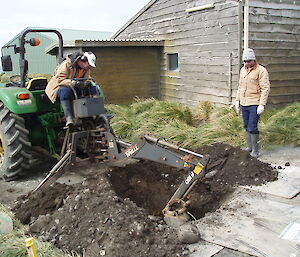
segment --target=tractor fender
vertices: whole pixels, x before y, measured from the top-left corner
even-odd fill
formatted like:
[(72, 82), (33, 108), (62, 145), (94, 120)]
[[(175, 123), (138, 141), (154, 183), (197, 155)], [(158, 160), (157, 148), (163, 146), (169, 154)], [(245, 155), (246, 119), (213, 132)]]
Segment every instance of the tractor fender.
[[(35, 97), (33, 95), (28, 89), (19, 87), (1, 87), (0, 90), (0, 100), (4, 105), (6, 107), (12, 112), (18, 114), (32, 113), (37, 112), (37, 105)], [(29, 94), (29, 99), (23, 100), (18, 99), (18, 94)]]

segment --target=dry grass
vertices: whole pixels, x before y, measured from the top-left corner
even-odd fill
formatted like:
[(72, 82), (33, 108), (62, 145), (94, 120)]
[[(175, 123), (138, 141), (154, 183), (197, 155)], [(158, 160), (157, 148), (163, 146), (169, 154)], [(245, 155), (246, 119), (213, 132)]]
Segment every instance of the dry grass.
[(266, 117), (263, 117), (261, 126), (262, 128), (261, 139), (261, 143), (266, 146), (281, 145), (287, 145), (300, 146), (300, 103), (296, 102), (286, 107), (279, 109), (270, 110), (270, 113), (265, 114)]
[[(160, 101), (153, 99), (138, 99), (138, 101), (128, 106), (109, 105), (107, 109), (111, 112), (116, 114), (111, 123), (113, 128), (118, 136), (126, 140), (133, 142), (137, 136), (147, 132), (151, 132), (176, 141), (185, 146), (196, 148), (202, 145), (209, 144), (216, 142), (222, 142), (237, 146), (245, 146), (245, 133), (243, 128), (242, 117), (237, 115), (232, 108), (217, 108), (208, 102), (204, 102), (191, 109), (182, 104), (166, 101)], [(300, 103), (295, 103), (284, 108), (267, 110), (262, 116), (259, 125), (261, 133), (261, 144), (266, 147), (277, 145), (300, 145)]]
[(197, 104), (196, 107), (192, 108), (191, 110), (192, 114), (193, 124), (196, 125), (202, 124), (208, 122), (211, 117), (212, 113), (216, 111), (216, 109), (213, 105), (213, 104), (207, 101), (205, 101)]

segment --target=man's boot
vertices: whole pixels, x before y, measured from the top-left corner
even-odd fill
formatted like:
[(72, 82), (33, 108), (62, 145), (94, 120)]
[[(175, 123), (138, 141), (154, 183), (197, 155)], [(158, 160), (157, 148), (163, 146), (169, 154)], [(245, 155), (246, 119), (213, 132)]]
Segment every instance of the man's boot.
[(66, 121), (66, 126), (69, 126), (74, 124), (73, 115), (72, 100), (64, 100), (60, 102), (62, 103), (61, 104), (65, 115)]
[(259, 147), (258, 142), (259, 138), (259, 134), (250, 134), (251, 136), (252, 151), (251, 151), (250, 155), (253, 157), (257, 158), (259, 155)]
[(248, 132), (246, 132), (246, 138), (248, 146), (242, 150), (244, 150), (247, 151), (251, 153), (252, 151), (252, 147), (251, 134)]

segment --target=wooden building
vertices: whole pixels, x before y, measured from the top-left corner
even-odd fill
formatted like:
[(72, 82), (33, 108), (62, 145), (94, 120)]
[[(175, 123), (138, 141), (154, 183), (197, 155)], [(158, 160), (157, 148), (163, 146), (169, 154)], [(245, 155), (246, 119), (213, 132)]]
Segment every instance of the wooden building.
[[(160, 63), (163, 44), (163, 41), (146, 39), (148, 40), (81, 40), (70, 41), (64, 44), (64, 54), (76, 51), (91, 51), (97, 56), (96, 63), (96, 68), (92, 69), (91, 75), (101, 86), (105, 96), (106, 103), (123, 104), (127, 104), (133, 102), (136, 97), (143, 98), (151, 98), (149, 97), (159, 98), (160, 72)], [(46, 50), (50, 55), (57, 55), (58, 49), (57, 43), (49, 46)]]
[(210, 101), (217, 104), (230, 104), (234, 102), (238, 83), (239, 71), (242, 65), (241, 55), (244, 47), (249, 47), (254, 49), (259, 63), (265, 66), (269, 71), (271, 83), (271, 94), (269, 100), (269, 104), (283, 104), (300, 100), (300, 1), (286, 0), (152, 0), (117, 32), (113, 35), (112, 39), (132, 39), (136, 40), (147, 39), (162, 40), (164, 44), (160, 64), (160, 98), (173, 100), (185, 103), (189, 105), (194, 105), (201, 101)]

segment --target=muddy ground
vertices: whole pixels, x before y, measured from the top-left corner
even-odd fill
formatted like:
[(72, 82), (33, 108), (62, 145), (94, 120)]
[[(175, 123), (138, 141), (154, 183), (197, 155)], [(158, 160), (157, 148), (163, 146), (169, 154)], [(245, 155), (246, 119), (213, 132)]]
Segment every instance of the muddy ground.
[[(108, 170), (102, 170), (95, 167), (94, 172), (89, 173), (83, 182), (72, 185), (61, 184), (57, 183), (46, 190), (32, 195), (28, 198), (24, 196), (19, 198), (13, 210), (22, 223), (30, 225), (30, 232), (43, 240), (51, 241), (61, 249), (83, 253), (90, 257), (97, 256), (150, 256), (183, 256), (189, 253), (185, 245), (180, 243), (175, 230), (165, 225), (161, 215), (161, 211), (186, 175), (184, 172), (170, 167), (148, 161), (142, 161), (122, 167), (115, 167)], [(216, 175), (197, 184), (191, 193), (192, 203), (189, 210), (191, 216), (197, 219), (203, 217), (205, 213), (215, 211), (238, 185), (258, 185), (277, 179), (277, 172), (270, 165), (253, 158), (246, 152), (225, 144), (216, 144), (197, 149), (197, 153), (210, 154), (211, 160), (207, 168)], [(220, 166), (212, 167), (217, 160), (225, 160)]]

